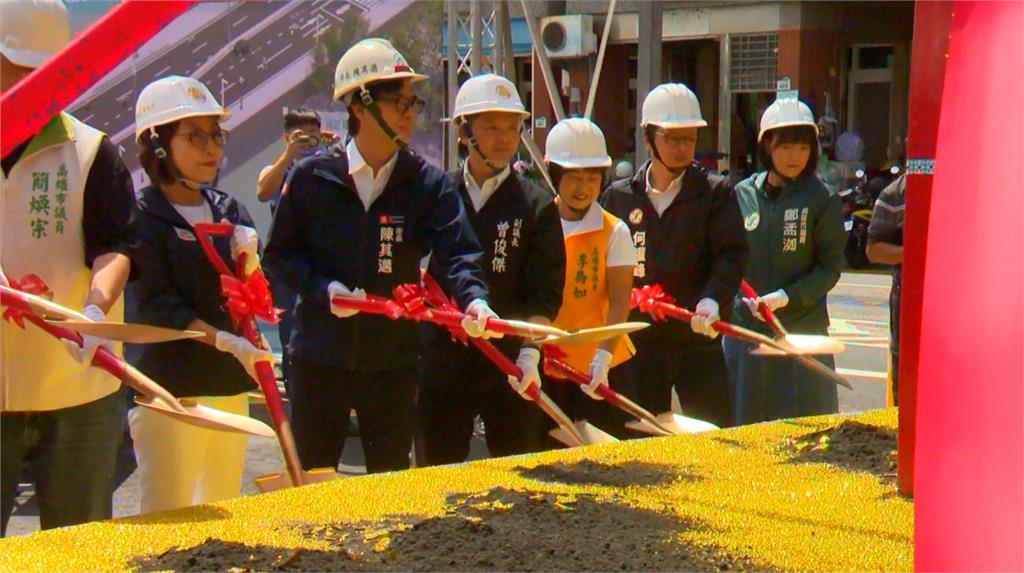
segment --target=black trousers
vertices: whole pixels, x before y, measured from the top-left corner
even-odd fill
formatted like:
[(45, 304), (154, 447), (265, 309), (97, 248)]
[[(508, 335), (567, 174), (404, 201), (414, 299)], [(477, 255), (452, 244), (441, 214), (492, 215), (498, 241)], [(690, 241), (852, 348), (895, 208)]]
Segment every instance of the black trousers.
[[(486, 442), (490, 455), (498, 457), (545, 450), (543, 435), (545, 430), (543, 416), (537, 406), (519, 396), (509, 384), (505, 375), (477, 349), (439, 337), (429, 337), (421, 367), (416, 438), (417, 464), (425, 466), (463, 462), (468, 457), (475, 416), (480, 415), (484, 421)], [(517, 344), (499, 343), (514, 362), (517, 355)]]
[(637, 340), (636, 344), (637, 354), (629, 361), (620, 366), (631, 379), (630, 384), (635, 394), (635, 402), (656, 415), (671, 410), (671, 388), (675, 388), (684, 415), (706, 421), (724, 428), (734, 425), (728, 377), (722, 346), (718, 343), (683, 349), (666, 350), (654, 341), (647, 343)]
[(368, 473), (408, 469), (414, 428), (416, 377), (415, 369), (368, 372), (346, 370), (319, 364), (293, 357), (290, 374), (291, 421), (299, 456), (304, 469), (323, 467), (337, 467), (344, 449), (349, 410), (356, 409)]
[[(632, 416), (602, 400), (595, 400), (585, 393), (579, 385), (563, 380), (549, 377), (544, 380), (543, 389), (569, 417), (576, 421), (584, 420), (620, 440), (651, 437), (646, 434), (627, 429), (624, 424), (634, 420)], [(610, 388), (636, 402), (636, 387), (630, 371), (626, 367), (627, 362), (610, 369), (608, 382)], [(549, 419), (548, 428), (553, 429), (557, 425)], [(589, 371), (583, 373), (589, 376)]]

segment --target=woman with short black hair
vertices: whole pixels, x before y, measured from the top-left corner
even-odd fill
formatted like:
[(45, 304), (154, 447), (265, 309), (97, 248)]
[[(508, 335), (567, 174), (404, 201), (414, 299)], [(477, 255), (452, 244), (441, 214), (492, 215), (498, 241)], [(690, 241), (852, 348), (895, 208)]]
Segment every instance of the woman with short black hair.
[[(826, 335), (829, 323), (826, 295), (839, 279), (844, 263), (845, 234), (839, 196), (828, 190), (815, 174), (819, 154), (816, 123), (810, 109), (797, 99), (781, 99), (769, 106), (762, 116), (758, 155), (761, 164), (767, 168), (738, 184), (736, 190), (746, 229), (751, 254), (745, 278), (761, 296), (753, 300), (737, 296), (734, 306), (735, 323), (766, 333), (771, 332), (756, 307), (763, 301), (792, 333)], [(724, 342), (737, 425), (785, 418), (838, 412), (836, 386), (831, 380), (809, 370), (794, 358), (749, 355), (749, 345), (727, 337)], [(819, 360), (834, 369), (832, 356), (819, 356)]]

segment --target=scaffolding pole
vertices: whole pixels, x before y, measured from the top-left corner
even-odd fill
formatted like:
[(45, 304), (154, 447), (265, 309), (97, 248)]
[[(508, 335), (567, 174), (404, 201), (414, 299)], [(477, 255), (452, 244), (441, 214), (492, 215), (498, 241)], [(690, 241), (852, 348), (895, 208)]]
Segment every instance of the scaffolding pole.
[[(458, 11), (456, 0), (447, 0), (447, 40), (448, 44), (447, 49), (448, 64), (447, 71), (447, 110), (449, 118), (455, 106), (455, 100), (458, 87), (458, 79), (459, 61), (457, 47)], [(457, 134), (453, 121), (448, 121), (447, 126), (447, 141), (446, 170), (453, 170), (457, 166), (458, 152)]]

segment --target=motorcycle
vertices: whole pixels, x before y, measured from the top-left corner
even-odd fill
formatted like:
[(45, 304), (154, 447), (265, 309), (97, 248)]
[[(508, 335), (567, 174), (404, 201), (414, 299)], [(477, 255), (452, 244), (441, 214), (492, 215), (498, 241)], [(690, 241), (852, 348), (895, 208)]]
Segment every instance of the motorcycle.
[(871, 264), (866, 255), (868, 232), (875, 203), (882, 190), (898, 177), (901, 171), (898, 166), (893, 166), (886, 172), (881, 172), (869, 180), (865, 171), (861, 169), (857, 170), (854, 184), (840, 192), (843, 203), (844, 226), (847, 232), (847, 239), (844, 252), (848, 267), (855, 269), (867, 268)]

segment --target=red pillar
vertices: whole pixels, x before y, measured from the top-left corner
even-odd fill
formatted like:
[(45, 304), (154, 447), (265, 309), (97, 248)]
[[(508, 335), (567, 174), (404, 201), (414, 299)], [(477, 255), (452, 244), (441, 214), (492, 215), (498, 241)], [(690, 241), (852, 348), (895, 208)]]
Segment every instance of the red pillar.
[(953, 1), (938, 2), (917, 2), (915, 8), (909, 101), (909, 117), (907, 147), (908, 158), (904, 244), (905, 253), (902, 276), (901, 299), (899, 385), (898, 487), (903, 495), (913, 495), (916, 398), (920, 342), (921, 307), (932, 176), (949, 32)]
[(1020, 57), (1024, 32), (1024, 4), (1017, 2), (958, 2), (954, 4), (938, 128), (921, 301), (915, 473), (915, 569), (921, 571), (1024, 571), (1024, 427), (1024, 367), (1020, 354), (1024, 344), (1024, 229), (1021, 224), (1024, 200), (1017, 178), (1024, 156), (1024, 70)]

